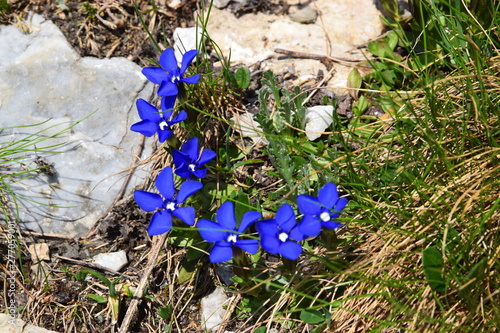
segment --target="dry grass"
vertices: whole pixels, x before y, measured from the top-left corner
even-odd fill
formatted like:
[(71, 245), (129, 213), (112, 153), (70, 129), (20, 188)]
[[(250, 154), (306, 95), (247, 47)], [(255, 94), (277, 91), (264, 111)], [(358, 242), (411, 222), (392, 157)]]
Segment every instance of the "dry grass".
[[(497, 106), (500, 93), (499, 78), (500, 58), (492, 58), (490, 67), (478, 80), (475, 74), (457, 76), (452, 75), (436, 83), (437, 104), (446, 105), (447, 110), (453, 110), (448, 114), (443, 114), (443, 123), (450, 125), (450, 132), (442, 137), (438, 143), (446, 152), (446, 156), (453, 165), (452, 171), (444, 169), (440, 172), (429, 174), (424, 181), (430, 186), (408, 193), (405, 210), (414, 217), (403, 221), (400, 214), (394, 214), (394, 206), (381, 203), (375, 208), (388, 212), (386, 224), (375, 231), (366, 230), (370, 237), (361, 247), (362, 253), (341, 279), (348, 280), (355, 277), (358, 282), (349, 286), (344, 293), (342, 307), (333, 313), (338, 332), (401, 332), (405, 331), (422, 332), (496, 332), (500, 321), (499, 268), (500, 211), (497, 204), (500, 197), (499, 174), (500, 148), (488, 145), (486, 126), (490, 132), (499, 131), (498, 110), (484, 122), (480, 114), (483, 110), (475, 109), (475, 116), (465, 120), (462, 115), (467, 114), (466, 106), (476, 101), (466, 88), (473, 81), (472, 86), (477, 96), (486, 91)], [(450, 278), (450, 287), (445, 294), (435, 293), (427, 283), (421, 265), (422, 250), (436, 243), (449, 241), (449, 232), (452, 228), (460, 233), (460, 244), (455, 253), (448, 253), (442, 245), (445, 262), (445, 270)], [(484, 277), (475, 283), (471, 294), (477, 302), (469, 301), (458, 294), (463, 287), (453, 278), (453, 274), (467, 274), (467, 269), (484, 257), (488, 258)], [(418, 111), (413, 115), (426, 119), (422, 115), (428, 98), (424, 96), (414, 101)], [(464, 137), (456, 134), (456, 123), (461, 123), (469, 133)], [(426, 145), (418, 156), (432, 156), (431, 147)], [(425, 131), (436, 133), (441, 129), (430, 123)], [(468, 146), (473, 138), (481, 140), (485, 145)], [(423, 137), (417, 134), (413, 139), (415, 148)]]

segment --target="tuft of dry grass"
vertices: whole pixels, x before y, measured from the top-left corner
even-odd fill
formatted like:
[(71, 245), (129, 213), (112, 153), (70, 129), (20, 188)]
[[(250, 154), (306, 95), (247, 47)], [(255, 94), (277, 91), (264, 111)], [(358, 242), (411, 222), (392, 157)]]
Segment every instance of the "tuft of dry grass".
[[(497, 332), (500, 328), (500, 281), (498, 277), (500, 270), (500, 211), (499, 207), (500, 189), (500, 148), (498, 144), (499, 134), (500, 56), (489, 60), (490, 67), (481, 72), (472, 67), (471, 73), (463, 75), (455, 73), (435, 83), (427, 92), (434, 92), (435, 96), (423, 96), (413, 100), (414, 111), (403, 116), (414, 119), (419, 125), (413, 134), (405, 137), (415, 149), (415, 163), (421, 163), (424, 186), (394, 189), (400, 197), (400, 202), (378, 202), (374, 208), (386, 212), (387, 220), (377, 229), (367, 228), (363, 231), (370, 236), (359, 248), (360, 253), (352, 266), (341, 276), (341, 280), (357, 280), (345, 290), (341, 307), (332, 313), (339, 332)], [(422, 250), (436, 244), (442, 251), (445, 264), (443, 273), (449, 284), (445, 293), (434, 292), (427, 282), (422, 269)], [(484, 273), (474, 281), (466, 281), (465, 276), (481, 258), (488, 258)], [(434, 106), (439, 106), (438, 119), (425, 116)], [(453, 251), (447, 251), (447, 245), (452, 241), (459, 242)], [(459, 232), (459, 240), (451, 240), (451, 229)], [(470, 283), (473, 287), (466, 296), (460, 292)], [(479, 100), (486, 96), (493, 103), (488, 111), (488, 100)], [(403, 157), (395, 151), (392, 158), (397, 160)], [(441, 155), (436, 153), (435, 149), (442, 149)]]

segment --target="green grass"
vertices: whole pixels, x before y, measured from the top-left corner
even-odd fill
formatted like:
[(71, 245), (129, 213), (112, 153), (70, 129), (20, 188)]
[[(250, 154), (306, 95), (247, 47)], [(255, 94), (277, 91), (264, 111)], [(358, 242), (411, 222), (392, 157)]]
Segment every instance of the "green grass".
[[(331, 134), (310, 143), (304, 135), (303, 108), (300, 102), (305, 97), (300, 91), (281, 89), (275, 84), (271, 73), (266, 74), (260, 91), (261, 111), (257, 118), (269, 143), (264, 149), (274, 168), (266, 173), (279, 179), (272, 189), (253, 188), (251, 179), (232, 194), (224, 197), (269, 212), (273, 211), (284, 201), (293, 202), (297, 193), (314, 193), (329, 180), (338, 184), (351, 200), (342, 220), (346, 225), (333, 237), (306, 241), (307, 254), (298, 262), (264, 267), (265, 257), (258, 255), (253, 258), (254, 276), (251, 281), (238, 280), (243, 297), (235, 313), (257, 327), (289, 328), (295, 331), (308, 331), (304, 323), (322, 323), (316, 332), (331, 329), (345, 332), (362, 321), (362, 332), (381, 332), (390, 327), (412, 332), (491, 332), (500, 329), (499, 265), (500, 225), (500, 165), (499, 80), (500, 68), (497, 1), (479, 9), (473, 0), (467, 9), (460, 1), (412, 1), (417, 18), (404, 29), (395, 20), (389, 21), (393, 31), (369, 48), (379, 59), (373, 62), (375, 71), (364, 79), (360, 95), (353, 107), (357, 116), (350, 120), (338, 117), (330, 129)], [(369, 105), (380, 106), (387, 113), (380, 119), (362, 115)], [(226, 169), (217, 169), (227, 188), (234, 185), (230, 172), (233, 158)], [(406, 50), (409, 55), (405, 59), (392, 53), (398, 47)], [(245, 162), (245, 150), (232, 155)]]
[[(350, 201), (340, 220), (346, 225), (340, 229), (304, 242), (305, 254), (296, 262), (282, 261), (262, 253), (247, 257), (246, 270), (233, 279), (235, 284), (227, 288), (236, 295), (230, 306), (234, 309), (228, 324), (259, 333), (271, 328), (296, 332), (389, 332), (393, 329), (408, 332), (494, 332), (500, 330), (500, 278), (500, 120), (500, 73), (498, 1), (468, 1), (468, 9), (459, 1), (410, 1), (416, 20), (402, 19), (392, 1), (386, 0), (387, 7), (394, 16), (386, 21), (392, 31), (367, 47), (377, 58), (371, 63), (375, 71), (361, 81), (353, 76), (352, 86), (360, 88), (353, 105), (354, 119), (336, 116), (326, 135), (311, 143), (304, 134), (306, 92), (279, 87), (272, 72), (265, 73), (259, 93), (260, 111), (256, 117), (269, 144), (255, 149), (240, 144), (242, 140), (233, 129), (230, 119), (239, 109), (248, 78), (244, 69), (236, 72), (206, 32), (206, 18), (199, 21), (203, 37), (199, 42), (196, 71), (203, 74), (201, 82), (187, 88), (186, 95), (177, 106), (189, 112), (189, 119), (179, 131), (179, 140), (195, 135), (203, 139), (203, 144), (219, 154), (200, 196), (190, 202), (202, 217), (211, 218), (223, 201), (235, 201), (237, 217), (249, 209), (271, 214), (284, 202), (294, 203), (298, 193), (315, 194), (327, 182), (335, 182)], [(177, 251), (175, 267), (164, 273), (171, 289), (183, 285), (181, 296), (161, 297), (158, 324), (176, 328), (197, 291), (187, 292), (208, 276), (205, 256), (208, 249), (193, 228), (175, 228), (169, 235), (169, 251)], [(35, 152), (33, 145), (41, 142), (34, 136), (22, 141), (0, 145), (0, 166), (25, 165), (15, 154)], [(0, 173), (0, 194), (15, 204), (15, 195), (8, 187), (14, 176), (30, 176), (36, 169)], [(252, 167), (274, 181), (263, 187), (252, 177), (240, 177), (235, 174), (239, 167)], [(370, 105), (380, 107), (386, 114), (380, 118), (364, 114)], [(219, 72), (205, 56), (213, 50), (223, 65)], [(164, 166), (170, 160), (159, 155), (157, 166)], [(167, 150), (178, 147), (181, 141), (170, 141)], [(325, 98), (324, 103), (336, 106), (336, 100)], [(408, 55), (403, 57), (395, 52), (404, 49)], [(170, 288), (161, 289), (167, 296)]]

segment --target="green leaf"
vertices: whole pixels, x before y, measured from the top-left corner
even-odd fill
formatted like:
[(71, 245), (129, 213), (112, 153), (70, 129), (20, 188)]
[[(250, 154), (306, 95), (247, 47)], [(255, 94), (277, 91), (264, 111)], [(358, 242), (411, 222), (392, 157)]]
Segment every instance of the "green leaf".
[[(453, 229), (449, 229), (447, 235), (446, 242), (445, 246), (447, 251), (450, 253), (459, 245), (461, 240), (460, 233), (457, 231)], [(444, 238), (444, 233), (443, 236)]]
[(399, 39), (397, 33), (393, 32), (395, 31), (390, 31), (388, 34), (388, 40), (387, 40), (389, 48), (394, 51), (396, 47), (398, 44)]
[(87, 296), (95, 301), (99, 303), (106, 303), (108, 301), (106, 297), (101, 296), (94, 294), (88, 294)]
[(64, 0), (57, 0), (59, 8), (63, 10), (69, 11), (70, 10), (66, 4), (65, 4)]
[(235, 214), (237, 221), (241, 221), (243, 216), (246, 212), (250, 210), (249, 208), (250, 206), (250, 200), (248, 194), (242, 191), (238, 193), (237, 200), (235, 203)]
[(195, 245), (197, 246), (195, 247), (193, 246), (188, 248), (186, 252), (186, 258), (189, 260), (194, 260), (199, 258), (206, 252), (202, 251), (205, 250), (209, 247), (209, 243), (203, 242)]
[(442, 274), (444, 263), (441, 252), (437, 247), (433, 246), (423, 250), (422, 257), (422, 263), (425, 276), (430, 287), (435, 291), (444, 292), (446, 285), (444, 280)]
[(362, 82), (362, 78), (360, 73), (358, 69), (354, 67), (349, 74), (347, 80), (347, 87), (351, 89), (349, 89), (349, 94), (355, 99), (357, 99), (359, 94), (359, 90), (361, 87)]
[(357, 101), (353, 103), (352, 110), (353, 108), (353, 113), (357, 116), (359, 116), (363, 114), (368, 107), (368, 102), (364, 96), (363, 94)]
[(327, 325), (328, 324), (324, 323), (320, 325), (315, 327), (312, 331), (309, 332), (311, 333), (321, 333), (325, 332), (325, 330), (327, 326)]
[(262, 326), (258, 328), (253, 331), (253, 333), (265, 333), (267, 332), (267, 328), (264, 326)]
[(235, 78), (238, 86), (242, 89), (246, 89), (249, 87), (251, 80), (251, 76), (249, 70), (245, 67), (241, 67), (236, 70), (235, 74)]
[(306, 309), (301, 311), (300, 315), (300, 319), (304, 322), (308, 324), (317, 324), (324, 321), (325, 319), (323, 315), (320, 311), (312, 309)]
[(166, 305), (165, 307), (161, 307), (158, 309), (158, 313), (160, 317), (166, 320), (169, 320), (173, 312), (173, 306), (171, 305)]
[(464, 282), (465, 287), (460, 290), (460, 295), (463, 296), (468, 296), (468, 295), (471, 291), (475, 285), (477, 285), (484, 275), (485, 270), (487, 265), (487, 258), (484, 258), (481, 260), (472, 267), (466, 278), (465, 284)]
[(223, 75), (227, 83), (231, 86), (238, 86), (237, 81), (235, 76), (229, 69), (225, 68), (223, 70)]
[(182, 263), (178, 275), (177, 282), (180, 284), (189, 281), (194, 277), (198, 260), (188, 260), (184, 259)]

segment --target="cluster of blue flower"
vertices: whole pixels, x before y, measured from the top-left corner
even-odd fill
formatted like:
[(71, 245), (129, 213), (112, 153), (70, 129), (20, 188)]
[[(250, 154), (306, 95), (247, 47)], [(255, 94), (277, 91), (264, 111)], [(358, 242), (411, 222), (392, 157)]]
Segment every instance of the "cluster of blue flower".
[[(339, 198), (336, 184), (328, 183), (318, 191), (318, 197), (302, 194), (297, 197), (298, 210), (302, 216), (299, 220), (290, 204), (286, 203), (280, 206), (273, 219), (261, 219), (261, 213), (256, 211), (246, 212), (238, 225), (233, 203), (228, 201), (222, 204), (216, 214), (216, 221), (201, 218), (197, 223), (197, 227), (203, 239), (214, 244), (210, 252), (210, 260), (214, 263), (229, 261), (233, 256), (233, 246), (251, 254), (256, 254), (260, 246), (267, 252), (280, 255), (291, 260), (296, 260), (302, 252), (302, 246), (298, 243), (308, 238), (318, 236), (323, 228), (334, 229), (342, 226), (336, 220), (349, 201), (345, 198)], [(148, 212), (155, 211), (148, 228), (149, 236), (158, 235), (169, 231), (172, 227), (172, 215), (190, 226), (195, 224), (196, 213), (194, 208), (181, 206), (185, 200), (203, 187), (202, 182), (190, 179), (204, 177), (207, 171), (204, 165), (216, 157), (216, 153), (209, 149), (199, 150), (198, 138), (194, 137), (183, 144), (180, 151), (174, 149), (172, 153), (175, 171), (168, 167), (161, 171), (156, 180), (156, 186), (160, 194), (138, 190), (134, 194), (135, 200), (141, 209)], [(186, 119), (187, 115), (184, 110), (173, 116), (173, 111), (180, 84), (185, 83), (193, 84), (199, 81), (199, 74), (184, 79), (183, 76), (197, 53), (196, 49), (184, 53), (180, 69), (173, 50), (167, 48), (161, 55), (159, 61), (161, 67), (147, 67), (141, 72), (152, 82), (160, 85), (158, 95), (162, 97), (161, 104), (161, 111), (141, 98), (136, 102), (141, 121), (133, 125), (130, 129), (149, 137), (158, 132), (158, 139), (161, 143), (167, 140), (173, 133), (171, 126)], [(244, 233), (251, 225), (255, 226), (260, 239), (245, 237)], [(174, 185), (174, 174), (186, 179), (177, 191)]]

